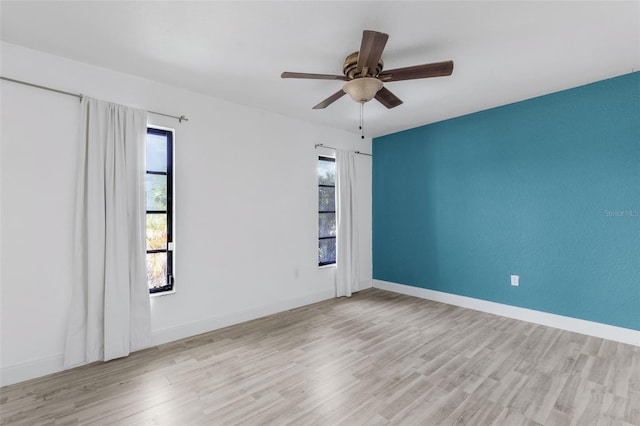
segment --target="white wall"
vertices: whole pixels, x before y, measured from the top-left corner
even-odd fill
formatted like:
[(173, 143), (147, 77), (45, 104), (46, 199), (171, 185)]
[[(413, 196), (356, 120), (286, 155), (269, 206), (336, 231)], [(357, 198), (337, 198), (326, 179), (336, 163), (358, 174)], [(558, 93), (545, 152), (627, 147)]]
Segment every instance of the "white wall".
[[(372, 140), (262, 111), (9, 44), (1, 43), (1, 75), (128, 105), (179, 115), (186, 114), (190, 121), (180, 124), (174, 119), (149, 114), (150, 124), (176, 128), (175, 172), (176, 176), (176, 294), (151, 299), (153, 337), (156, 344), (188, 336), (241, 321), (333, 297), (335, 268), (317, 268), (317, 210), (316, 163), (319, 152), (313, 146), (318, 143), (370, 152)], [(71, 250), (79, 99), (3, 81), (1, 85), (1, 147), (0, 380), (3, 385), (61, 370), (64, 335), (71, 285)], [(359, 160), (362, 265), (363, 287), (371, 286), (371, 158), (363, 156)]]

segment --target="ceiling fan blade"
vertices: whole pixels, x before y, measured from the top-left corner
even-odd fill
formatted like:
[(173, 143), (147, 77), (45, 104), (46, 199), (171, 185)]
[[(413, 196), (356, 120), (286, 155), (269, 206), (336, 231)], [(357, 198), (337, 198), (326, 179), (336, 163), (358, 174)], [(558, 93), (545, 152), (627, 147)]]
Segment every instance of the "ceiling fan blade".
[(346, 94), (345, 93), (341, 88), (341, 90), (337, 92), (330, 96), (329, 97), (313, 107), (313, 109), (323, 109), (325, 108)]
[(390, 91), (384, 87), (376, 93), (375, 98), (386, 107), (390, 109), (396, 107), (404, 102), (401, 100)]
[(379, 78), (385, 82), (400, 81), (405, 80), (426, 78), (444, 76), (448, 76), (452, 74), (453, 70), (453, 61), (445, 61), (443, 62), (433, 63), (408, 67), (390, 70), (386, 70), (379, 75)]
[(388, 34), (366, 30), (364, 31), (359, 52), (357, 66), (357, 70), (361, 72), (366, 69), (367, 73), (372, 74), (368, 71), (375, 71), (381, 57), (388, 38)]
[(288, 78), (309, 79), (332, 80), (338, 80), (347, 81), (349, 80), (346, 76), (342, 75), (317, 74), (309, 73), (285, 72), (281, 73), (281, 78)]

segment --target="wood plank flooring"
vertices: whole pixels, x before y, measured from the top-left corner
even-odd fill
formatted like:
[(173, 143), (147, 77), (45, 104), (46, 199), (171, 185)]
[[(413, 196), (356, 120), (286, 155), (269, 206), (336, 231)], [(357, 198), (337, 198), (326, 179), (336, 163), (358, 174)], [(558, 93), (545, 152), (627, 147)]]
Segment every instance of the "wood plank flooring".
[(38, 425), (102, 424), (143, 425), (229, 425), (233, 424), (322, 425), (437, 425), (640, 425), (640, 348), (619, 343), (375, 289), (359, 292), (349, 299), (333, 299), (135, 353), (128, 358), (86, 366), (0, 389), (0, 423)]

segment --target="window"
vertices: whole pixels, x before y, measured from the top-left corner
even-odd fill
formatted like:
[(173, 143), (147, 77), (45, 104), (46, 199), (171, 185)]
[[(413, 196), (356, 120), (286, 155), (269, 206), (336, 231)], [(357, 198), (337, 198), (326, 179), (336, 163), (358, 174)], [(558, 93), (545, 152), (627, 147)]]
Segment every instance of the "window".
[(145, 179), (146, 197), (146, 261), (147, 277), (150, 293), (168, 292), (173, 290), (173, 165), (173, 131), (159, 128), (148, 128), (146, 144), (146, 175)]
[(336, 263), (336, 219), (335, 196), (335, 177), (336, 173), (335, 164), (335, 159), (327, 157), (319, 157), (318, 166), (318, 189), (319, 211), (319, 245), (318, 258), (319, 266), (334, 264)]

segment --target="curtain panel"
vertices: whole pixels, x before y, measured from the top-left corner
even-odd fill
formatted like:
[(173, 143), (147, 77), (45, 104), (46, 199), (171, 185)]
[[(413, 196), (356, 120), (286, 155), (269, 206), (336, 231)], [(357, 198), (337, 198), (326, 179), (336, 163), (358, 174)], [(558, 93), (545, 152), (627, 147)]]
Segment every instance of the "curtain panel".
[(74, 247), (73, 289), (67, 329), (64, 366), (68, 367), (100, 360), (107, 360), (127, 356), (130, 352), (150, 346), (150, 303), (146, 277), (145, 246), (145, 192), (144, 175), (147, 116), (145, 111), (94, 99), (83, 97), (81, 107)]
[(346, 296), (350, 297), (353, 292), (359, 290), (359, 267), (358, 236), (356, 186), (356, 166), (355, 153), (351, 151), (336, 149), (336, 195), (337, 229), (336, 255), (337, 259), (336, 284), (336, 297)]

